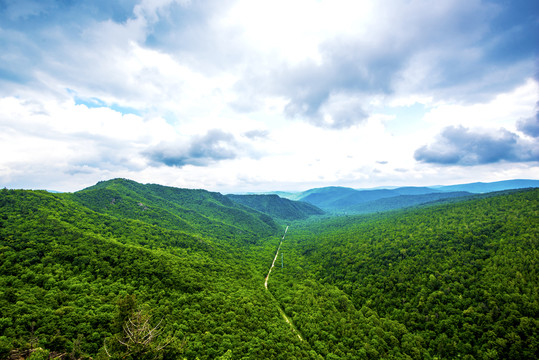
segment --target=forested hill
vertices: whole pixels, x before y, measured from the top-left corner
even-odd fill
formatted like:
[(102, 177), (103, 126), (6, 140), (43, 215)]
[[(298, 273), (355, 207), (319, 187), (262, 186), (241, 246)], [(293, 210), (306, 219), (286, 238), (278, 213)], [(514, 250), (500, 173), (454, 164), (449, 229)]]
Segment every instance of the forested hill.
[[(0, 190), (0, 359), (48, 359), (49, 355), (63, 359), (186, 359), (244, 358), (252, 359), (277, 358), (275, 354), (293, 354), (298, 357), (309, 358), (309, 346), (298, 340), (276, 310), (276, 301), (263, 290), (263, 279), (283, 231), (266, 216), (235, 204), (222, 196), (202, 191), (187, 192), (156, 186), (146, 186), (123, 180), (113, 180), (74, 194), (53, 194), (42, 191)], [(141, 345), (126, 335), (134, 331), (139, 336), (148, 336), (151, 341)], [(175, 204), (165, 204), (159, 194), (175, 199)], [(198, 231), (208, 225), (208, 231)]]
[(539, 351), (539, 190), (520, 190), (489, 195), (470, 200), (374, 216), (349, 216), (295, 225), (283, 246), (284, 268), (276, 268), (270, 287), (305, 338), (317, 353), (328, 357), (356, 359), (379, 358), (407, 358), (403, 353), (415, 359), (536, 359)]
[(275, 234), (278, 228), (273, 219), (269, 216), (260, 213), (232, 201), (222, 194), (203, 190), (184, 189), (153, 184), (141, 184), (127, 179), (114, 179), (107, 181), (101, 182), (93, 186), (66, 196), (97, 212), (127, 219), (134, 219), (169, 229), (178, 230), (192, 234), (200, 234), (206, 237), (215, 238), (229, 238), (232, 234), (253, 240), (257, 238)]
[(367, 214), (375, 212), (380, 212), (411, 207), (416, 206), (430, 204), (442, 200), (447, 200), (463, 198), (469, 198), (472, 194), (463, 191), (461, 192), (447, 192), (443, 193), (435, 192), (426, 194), (400, 195), (391, 197), (387, 197), (355, 205), (353, 205), (341, 210), (349, 213), (358, 214)]
[[(44, 191), (0, 190), (0, 359), (237, 359), (498, 359), (537, 359), (539, 336), (539, 284), (537, 260), (539, 256), (539, 189), (492, 194), (414, 209), (361, 216), (313, 217), (291, 222), (283, 242), (284, 223), (218, 193), (141, 184), (117, 178), (74, 193), (51, 194)], [(279, 245), (281, 265), (275, 265), (266, 291), (263, 282)], [(281, 307), (303, 337), (297, 336), (279, 313)], [(129, 334), (147, 335), (148, 342), (136, 343)], [(403, 190), (416, 195), (424, 190)]]
[(237, 195), (231, 194), (226, 196), (235, 202), (239, 203), (269, 215), (275, 218), (285, 220), (301, 220), (313, 215), (323, 215), (324, 211), (313, 205), (305, 202), (295, 201), (279, 197), (280, 196), (274, 194), (270, 195)]

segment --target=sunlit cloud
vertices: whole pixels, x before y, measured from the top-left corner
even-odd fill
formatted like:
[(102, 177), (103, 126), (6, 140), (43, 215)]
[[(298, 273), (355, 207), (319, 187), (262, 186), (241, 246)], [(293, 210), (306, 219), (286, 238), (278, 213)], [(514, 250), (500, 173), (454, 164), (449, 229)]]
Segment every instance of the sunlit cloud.
[(0, 17), (0, 151), (0, 185), (12, 187), (44, 187), (70, 191), (115, 176), (170, 185), (233, 191), (290, 189), (339, 184), (355, 187), (439, 183), (449, 181), (495, 181), (510, 177), (539, 178), (537, 151), (537, 52), (539, 40), (538, 8), (531, 2), (442, 0), (392, 1), (233, 1), (146, 0), (78, 2), (24, 0), (4, 3)]

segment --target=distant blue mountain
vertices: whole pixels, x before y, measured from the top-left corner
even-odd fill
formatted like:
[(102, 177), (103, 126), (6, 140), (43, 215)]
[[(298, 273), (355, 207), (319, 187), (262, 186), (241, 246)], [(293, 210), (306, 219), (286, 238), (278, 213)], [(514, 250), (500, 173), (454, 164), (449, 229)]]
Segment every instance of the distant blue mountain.
[(350, 214), (363, 214), (376, 212), (380, 212), (399, 209), (436, 202), (442, 200), (460, 198), (475, 195), (469, 192), (459, 191), (461, 192), (434, 192), (426, 194), (412, 195), (401, 195), (388, 198), (384, 198), (352, 206), (342, 210), (343, 211)]
[(497, 191), (526, 188), (534, 188), (539, 187), (539, 180), (532, 180), (516, 179), (514, 180), (510, 180), (486, 183), (480, 182), (464, 184), (453, 185), (436, 187), (435, 189), (439, 191), (465, 191), (475, 193), (485, 193)]
[(298, 193), (285, 193), (289, 199), (300, 200), (314, 205), (325, 211), (331, 212), (360, 213), (380, 211), (418, 205), (437, 200), (498, 191), (535, 187), (539, 187), (539, 180), (508, 180), (489, 183), (479, 182), (475, 183), (432, 187), (402, 187), (387, 189), (358, 190), (346, 187), (331, 187), (317, 188)]
[(327, 188), (313, 189), (306, 192), (306, 195), (302, 196), (299, 200), (310, 203), (326, 211), (339, 210), (354, 205), (382, 198), (400, 195), (392, 190), (383, 189), (381, 190), (355, 190), (350, 188), (338, 187), (329, 187)]
[(399, 187), (392, 190), (394, 191), (401, 195), (422, 195), (435, 193), (440, 191), (438, 190), (427, 187)]

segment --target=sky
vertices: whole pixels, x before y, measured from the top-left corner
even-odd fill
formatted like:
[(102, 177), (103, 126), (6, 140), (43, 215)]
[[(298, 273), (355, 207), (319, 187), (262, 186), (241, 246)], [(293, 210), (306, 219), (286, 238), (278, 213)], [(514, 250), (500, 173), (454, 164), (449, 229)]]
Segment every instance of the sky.
[(298, 191), (327, 186), (366, 188), (385, 186), (424, 186), (513, 179), (539, 179), (539, 2), (531, 0), (351, 0), (199, 0), (0, 0), (0, 187), (76, 191), (100, 181), (120, 177), (140, 182), (224, 192)]

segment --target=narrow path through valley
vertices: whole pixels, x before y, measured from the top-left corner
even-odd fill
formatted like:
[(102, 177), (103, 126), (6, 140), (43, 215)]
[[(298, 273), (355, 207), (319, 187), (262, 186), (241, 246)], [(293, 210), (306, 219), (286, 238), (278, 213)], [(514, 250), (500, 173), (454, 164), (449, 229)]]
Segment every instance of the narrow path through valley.
[[(271, 291), (270, 293), (268, 287), (268, 282), (271, 272), (274, 267), (275, 262), (277, 259), (282, 243), (284, 240), (289, 227), (287, 226), (284, 233), (279, 245), (273, 261), (271, 266), (265, 279), (265, 288), (271, 295)], [(302, 342), (304, 340), (303, 339), (299, 332), (293, 323), (290, 319), (285, 313), (283, 309), (278, 305), (277, 304), (277, 309), (284, 319), (290, 326), (292, 330), (298, 337)]]
[(267, 291), (268, 289), (268, 280), (270, 275), (273, 268), (282, 244), (286, 235), (287, 231), (289, 227), (287, 226), (284, 233), (279, 245), (273, 261), (268, 273), (265, 279), (265, 287)]

